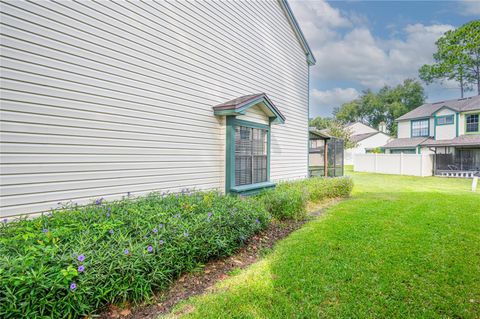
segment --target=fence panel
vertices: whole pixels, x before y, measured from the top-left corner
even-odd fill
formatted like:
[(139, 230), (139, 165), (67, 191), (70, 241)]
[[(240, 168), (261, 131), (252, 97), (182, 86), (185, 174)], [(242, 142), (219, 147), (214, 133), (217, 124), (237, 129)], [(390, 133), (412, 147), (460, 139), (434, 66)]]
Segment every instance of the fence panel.
[(401, 175), (424, 176), (433, 176), (433, 159), (432, 155), (420, 154), (354, 154), (354, 171), (359, 172), (366, 172)]

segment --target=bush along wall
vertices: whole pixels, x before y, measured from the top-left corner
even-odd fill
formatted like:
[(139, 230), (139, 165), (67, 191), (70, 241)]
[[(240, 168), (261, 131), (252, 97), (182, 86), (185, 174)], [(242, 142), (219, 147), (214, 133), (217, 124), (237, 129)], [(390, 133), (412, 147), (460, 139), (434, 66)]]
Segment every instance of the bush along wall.
[(349, 177), (328, 178), (316, 177), (299, 181), (281, 183), (274, 189), (263, 192), (257, 196), (257, 200), (261, 201), (269, 213), (275, 218), (280, 220), (291, 219), (301, 219), (305, 217), (306, 213), (306, 209), (308, 202), (316, 203), (329, 198), (344, 197), (349, 196), (353, 188), (353, 182)]
[(109, 202), (100, 199), (87, 206), (64, 208), (34, 219), (0, 224), (0, 318), (77, 318), (97, 312), (107, 305), (148, 300), (155, 292), (167, 288), (173, 279), (182, 273), (193, 270), (210, 259), (232, 255), (249, 237), (268, 226), (271, 216), (277, 219), (298, 219), (305, 216), (307, 201), (317, 202), (330, 197), (346, 196), (351, 193), (352, 183), (348, 178), (314, 178), (306, 180), (279, 184), (277, 188), (249, 198), (226, 196), (213, 192), (199, 192), (190, 194), (162, 195), (153, 193), (145, 197)]
[(56, 318), (79, 317), (93, 312), (108, 304), (151, 299), (154, 292), (168, 287), (172, 279), (184, 272), (189, 271), (212, 258), (230, 255), (240, 247), (245, 240), (268, 225), (269, 213), (252, 199), (241, 199), (237, 197), (220, 195), (214, 192), (162, 196), (155, 194), (133, 200), (123, 200), (109, 203), (98, 200), (90, 206), (60, 210), (35, 219), (4, 223), (0, 227), (0, 318), (30, 318), (45, 317)]

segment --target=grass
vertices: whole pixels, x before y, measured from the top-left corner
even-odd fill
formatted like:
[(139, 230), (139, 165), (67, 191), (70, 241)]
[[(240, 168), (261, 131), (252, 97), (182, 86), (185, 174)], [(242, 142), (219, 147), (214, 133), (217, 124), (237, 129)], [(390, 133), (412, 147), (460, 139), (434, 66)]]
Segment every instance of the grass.
[(355, 185), (352, 197), (331, 208), (324, 216), (316, 219), (278, 244), (272, 253), (254, 265), (217, 285), (214, 292), (193, 298), (177, 306), (173, 314), (191, 318), (422, 318), (480, 318), (480, 194), (470, 192), (470, 180), (412, 177), (346, 172), (352, 175)]

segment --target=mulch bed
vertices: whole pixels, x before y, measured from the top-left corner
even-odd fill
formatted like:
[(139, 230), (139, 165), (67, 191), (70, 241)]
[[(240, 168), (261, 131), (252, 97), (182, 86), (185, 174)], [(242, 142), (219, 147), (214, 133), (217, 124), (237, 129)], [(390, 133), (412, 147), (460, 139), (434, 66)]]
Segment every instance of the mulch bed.
[[(183, 275), (174, 282), (168, 291), (157, 295), (154, 300), (154, 304), (137, 306), (132, 309), (121, 309), (115, 306), (110, 306), (109, 311), (103, 314), (100, 318), (109, 319), (115, 318), (130, 319), (154, 319), (161, 315), (169, 312), (177, 303), (190, 297), (204, 293), (216, 283), (229, 277), (229, 273), (235, 269), (242, 269), (256, 262), (265, 252), (270, 250), (276, 242), (288, 236), (289, 234), (298, 229), (312, 217), (299, 221), (290, 221), (274, 222), (269, 225), (267, 229), (249, 239), (243, 247), (234, 255), (224, 259), (214, 260), (207, 263), (201, 272), (189, 273)], [(337, 202), (337, 200), (333, 200), (328, 203), (316, 208), (311, 215), (316, 216), (320, 215), (326, 208)]]

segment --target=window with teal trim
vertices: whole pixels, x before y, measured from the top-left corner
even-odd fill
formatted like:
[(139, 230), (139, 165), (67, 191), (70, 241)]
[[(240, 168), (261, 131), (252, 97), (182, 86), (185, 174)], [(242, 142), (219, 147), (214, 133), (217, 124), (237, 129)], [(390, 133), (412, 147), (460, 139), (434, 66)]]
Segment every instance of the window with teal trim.
[(265, 182), (268, 180), (267, 173), (267, 162), (268, 158), (267, 151), (267, 130), (263, 129), (255, 128), (244, 126), (235, 126), (235, 186), (239, 186)]
[(414, 137), (425, 137), (429, 136), (429, 119), (426, 119), (422, 120), (415, 120), (411, 122), (411, 136)]
[(446, 116), (441, 116), (437, 118), (437, 125), (447, 125), (454, 124), (454, 115), (448, 115)]
[(480, 128), (479, 127), (479, 114), (468, 114), (470, 115), (466, 115), (466, 132), (468, 133), (479, 132)]

